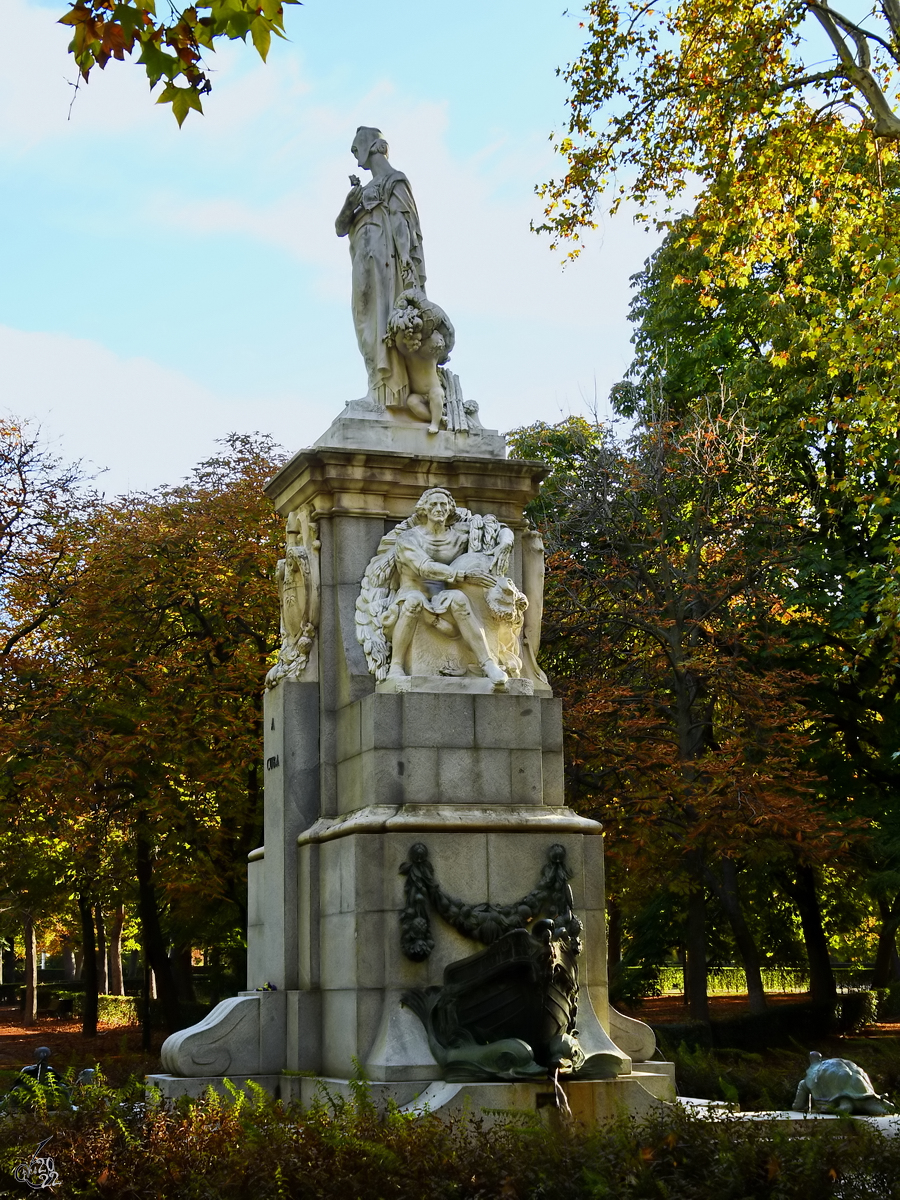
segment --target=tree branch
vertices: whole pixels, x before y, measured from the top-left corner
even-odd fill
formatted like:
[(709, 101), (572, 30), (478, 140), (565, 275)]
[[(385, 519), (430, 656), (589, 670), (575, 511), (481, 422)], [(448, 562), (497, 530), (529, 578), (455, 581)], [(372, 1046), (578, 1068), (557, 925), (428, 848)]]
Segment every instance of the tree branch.
[(900, 3), (896, 0), (881, 0), (881, 8), (885, 18), (895, 37), (900, 41)]
[[(857, 64), (838, 27), (838, 21), (852, 25), (826, 6), (813, 0), (807, 0), (809, 10), (816, 16), (834, 46), (841, 64), (840, 72), (856, 89), (863, 97), (874, 120), (874, 131), (876, 136), (900, 140), (900, 120), (891, 108), (878, 82), (867, 66)], [(892, 57), (896, 60), (897, 56), (889, 46)]]
[[(808, 0), (808, 7), (821, 9), (838, 25), (852, 36), (860, 54), (859, 65), (867, 68), (871, 66), (871, 58), (867, 43), (871, 41), (881, 45), (898, 62), (898, 57), (895, 48), (886, 40), (876, 33), (866, 30), (821, 0)], [(866, 42), (865, 46), (861, 46), (861, 42)]]

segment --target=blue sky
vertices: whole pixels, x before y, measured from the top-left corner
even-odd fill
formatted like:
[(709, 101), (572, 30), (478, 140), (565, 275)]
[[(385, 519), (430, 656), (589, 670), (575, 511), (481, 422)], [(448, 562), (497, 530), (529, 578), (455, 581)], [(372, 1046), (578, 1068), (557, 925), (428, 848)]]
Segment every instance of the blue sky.
[(312, 0), (287, 12), (288, 42), (274, 43), (266, 66), (240, 42), (211, 56), (215, 82), (203, 118), (192, 113), (180, 131), (167, 108), (155, 106), (140, 68), (115, 62), (79, 91), (69, 117), (74, 71), (66, 50), (68, 31), (56, 24), (61, 0), (3, 0), (5, 15), (30, 53), (4, 65), (0, 96), (0, 405), (39, 422), (59, 453), (107, 468), (100, 485), (109, 493), (176, 481), (230, 430), (271, 432), (292, 452), (313, 441), (348, 400), (363, 394), (366, 382), (349, 315), (349, 252), (332, 227), (355, 166), (348, 148), (358, 124), (378, 124), (390, 141), (392, 163), (410, 177), (423, 225), (430, 296), (448, 312), (458, 331), (452, 365), (487, 425), (505, 430), (536, 419), (554, 420), (604, 398), (629, 363), (628, 280), (657, 242), (624, 214), (603, 222), (580, 261), (564, 270), (546, 240), (528, 231), (541, 212), (533, 187), (557, 169), (548, 136), (565, 120), (565, 88), (554, 72), (580, 49), (579, 9), (564, 14), (559, 0), (455, 0), (455, 4)]

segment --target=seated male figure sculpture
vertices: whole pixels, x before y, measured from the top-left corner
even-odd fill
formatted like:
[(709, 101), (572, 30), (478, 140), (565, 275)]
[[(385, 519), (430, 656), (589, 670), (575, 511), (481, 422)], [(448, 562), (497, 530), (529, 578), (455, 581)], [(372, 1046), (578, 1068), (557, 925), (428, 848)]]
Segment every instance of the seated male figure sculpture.
[[(438, 635), (463, 643), (473, 661), (496, 689), (505, 687), (508, 677), (490, 643), (497, 642), (496, 628), (486, 629), (503, 621), (500, 605), (510, 589), (525, 603), (514, 584), (505, 575), (514, 540), (512, 531), (492, 516), (480, 516), (458, 508), (449, 492), (441, 488), (432, 488), (422, 495), (410, 517), (385, 536), (367, 570), (357, 608), (357, 634), (377, 679), (396, 679), (410, 676), (413, 639), (421, 625), (430, 626)], [(477, 588), (483, 601), (466, 594), (466, 585), (470, 593)], [(446, 673), (466, 673), (464, 668)]]

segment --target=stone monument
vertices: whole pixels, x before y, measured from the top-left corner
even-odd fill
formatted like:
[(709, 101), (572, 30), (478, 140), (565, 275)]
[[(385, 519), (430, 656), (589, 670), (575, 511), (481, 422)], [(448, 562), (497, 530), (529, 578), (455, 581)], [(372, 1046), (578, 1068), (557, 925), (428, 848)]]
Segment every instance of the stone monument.
[(561, 707), (538, 664), (544, 566), (542, 543), (522, 515), (547, 471), (542, 463), (508, 460), (503, 437), (483, 427), (447, 364), (455, 336), (448, 316), (426, 296), (422, 234), (409, 180), (391, 166), (382, 132), (363, 126), (351, 147), (369, 182), (352, 181), (335, 228), (351, 244), (353, 321), (369, 381), (365, 398), (351, 402), (312, 447), (297, 454), (265, 488), (286, 523), (286, 550), (278, 565), (283, 645), (264, 692), (265, 845), (249, 854), (248, 990), (222, 1003), (201, 1023), (168, 1037), (161, 1053), (166, 1074), (149, 1077), (168, 1097), (253, 1079), (272, 1092), (307, 1102), (322, 1089), (348, 1095), (350, 1079), (364, 1072), (375, 1094), (411, 1111), (560, 1107), (593, 1122), (623, 1105), (639, 1110), (675, 1096), (670, 1064), (650, 1062), (655, 1046), (650, 1028), (608, 1007), (601, 828), (564, 805)]

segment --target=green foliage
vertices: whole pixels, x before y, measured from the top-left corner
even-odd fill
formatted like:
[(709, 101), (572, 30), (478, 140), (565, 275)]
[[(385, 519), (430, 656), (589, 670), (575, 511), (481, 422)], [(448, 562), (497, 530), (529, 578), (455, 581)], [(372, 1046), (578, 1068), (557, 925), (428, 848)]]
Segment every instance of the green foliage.
[(790, 1108), (798, 1083), (804, 1076), (809, 1065), (808, 1049), (814, 1045), (827, 1057), (843, 1057), (856, 1062), (869, 1074), (876, 1092), (895, 1100), (900, 1092), (900, 1047), (895, 1039), (858, 1039), (838, 1038), (799, 1040), (779, 1047), (761, 1046), (755, 1050), (743, 1050), (732, 1047), (712, 1048), (683, 1040), (679, 1042), (668, 1040), (664, 1026), (657, 1031), (661, 1053), (675, 1064), (679, 1095), (735, 1103), (744, 1111), (770, 1111)]
[[(0, 1124), (0, 1167), (9, 1173), (49, 1135), (63, 1195), (77, 1199), (101, 1195), (111, 1200), (176, 1194), (185, 1200), (292, 1197), (302, 1200), (395, 1197), (399, 1200), (557, 1200), (678, 1198), (682, 1200), (744, 1200), (765, 1196), (777, 1200), (884, 1200), (900, 1195), (900, 1145), (855, 1122), (826, 1122), (795, 1136), (792, 1127), (725, 1117), (717, 1121), (699, 1120), (674, 1107), (641, 1119), (624, 1117), (589, 1132), (578, 1127), (545, 1128), (536, 1120), (511, 1119), (487, 1129), (477, 1120), (445, 1122), (434, 1116), (407, 1117), (392, 1109), (379, 1113), (371, 1103), (337, 1102), (301, 1111), (232, 1089), (229, 1097), (180, 1102), (172, 1109), (135, 1104), (135, 1093), (118, 1097), (100, 1085), (85, 1095), (77, 1113), (53, 1115), (52, 1125), (39, 1113), (24, 1113)], [(741, 1067), (706, 1063), (691, 1055), (697, 1080), (718, 1071), (725, 1089), (741, 1089)]]
[(217, 39), (245, 40), (248, 34), (263, 62), (267, 58), (272, 36), (284, 37), (284, 4), (299, 4), (302, 0), (202, 0), (181, 10), (172, 7), (169, 21), (157, 19), (155, 0), (70, 0), (70, 7), (59, 22), (74, 29), (69, 49), (85, 82), (94, 66), (104, 69), (111, 58), (122, 62), (126, 54), (138, 53), (138, 61), (144, 68), (151, 87), (166, 81), (156, 102), (170, 104), (180, 127), (191, 109), (202, 113), (201, 97), (211, 91), (212, 83), (202, 57), (203, 51), (214, 51)]
[[(102, 994), (98, 996), (98, 1021), (108, 1027), (128, 1027), (138, 1024), (140, 1019), (138, 998), (131, 996), (125, 996)], [(73, 1000), (73, 1011), (75, 1015), (82, 1016), (84, 1007), (84, 995), (80, 993), (71, 993)], [(61, 997), (67, 993), (60, 992)]]
[[(759, 176), (722, 175), (700, 196), (695, 211), (671, 224), (665, 243), (634, 280), (635, 359), (628, 383), (618, 386), (613, 400), (621, 413), (644, 420), (662, 405), (674, 421), (693, 421), (712, 404), (740, 413), (759, 436), (767, 468), (782, 477), (798, 517), (790, 567), (779, 582), (785, 638), (776, 655), (783, 665), (804, 672), (803, 701), (809, 715), (807, 759), (822, 779), (818, 795), (833, 809), (869, 818), (872, 838), (859, 846), (855, 877), (828, 889), (830, 933), (872, 928), (866, 901), (880, 917), (879, 982), (886, 982), (890, 947), (900, 922), (900, 812), (894, 800), (900, 786), (900, 626), (898, 463), (900, 415), (895, 331), (900, 314), (900, 243), (894, 216), (900, 196), (900, 170), (894, 148), (874, 146), (866, 135), (819, 130), (816, 155), (808, 158), (797, 142), (789, 182), (761, 186)], [(785, 152), (796, 133), (786, 129), (779, 134)], [(771, 137), (760, 154), (774, 153)]]
[[(590, 226), (599, 195), (611, 188), (614, 193), (613, 209), (628, 194), (644, 207), (654, 194), (674, 198), (698, 175), (705, 185), (722, 180), (734, 188), (743, 171), (752, 177), (756, 203), (749, 215), (759, 231), (766, 225), (766, 185), (788, 184), (799, 165), (813, 164), (823, 184), (829, 183), (827, 142), (835, 133), (847, 143), (858, 132), (848, 124), (860, 117), (863, 136), (896, 139), (900, 134), (900, 119), (892, 110), (900, 52), (900, 9), (890, 0), (877, 4), (865, 16), (865, 30), (827, 5), (808, 0), (674, 0), (652, 5), (636, 0), (593, 0), (587, 5), (586, 44), (580, 56), (562, 73), (571, 90), (567, 133), (556, 146), (566, 160), (566, 173), (540, 190), (548, 203), (544, 228), (557, 237), (573, 239)], [(818, 40), (807, 41), (803, 24), (813, 16), (820, 22), (832, 44), (823, 61)]]
[(846, 992), (838, 998), (836, 1009), (836, 1020), (838, 1031), (848, 1033), (857, 1032), (872, 1024), (877, 1020), (878, 1008), (878, 998), (875, 992), (867, 990)]
[[(723, 184), (702, 197), (696, 212), (673, 225), (664, 244), (637, 278), (632, 313), (637, 351), (631, 372), (637, 383), (617, 389), (619, 410), (634, 415), (647, 409), (655, 392), (675, 418), (727, 397), (766, 439), (769, 463), (789, 480), (807, 514), (792, 591), (784, 601), (804, 628), (805, 644), (825, 668), (828, 657), (837, 657), (836, 673), (846, 665), (873, 696), (893, 686), (883, 667), (896, 661), (896, 559), (900, 542), (897, 500), (898, 404), (892, 328), (896, 328), (898, 293), (892, 281), (899, 252), (891, 215), (900, 194), (900, 175), (892, 153), (873, 163), (869, 147), (844, 148), (835, 183), (844, 191), (839, 204), (830, 191), (828, 212), (821, 211), (816, 178), (799, 170), (780, 203), (784, 237), (761, 246)], [(890, 749), (873, 713), (859, 735), (877, 750), (876, 764), (881, 773), (891, 769)]]
[(900, 1017), (900, 982), (895, 982), (882, 989), (873, 989), (877, 1004), (876, 1015), (878, 1020), (884, 1022), (896, 1022)]

